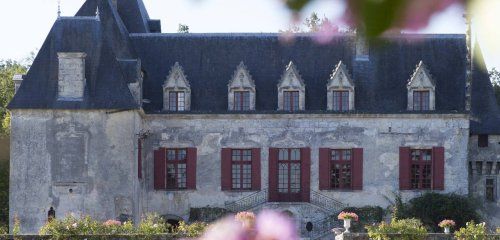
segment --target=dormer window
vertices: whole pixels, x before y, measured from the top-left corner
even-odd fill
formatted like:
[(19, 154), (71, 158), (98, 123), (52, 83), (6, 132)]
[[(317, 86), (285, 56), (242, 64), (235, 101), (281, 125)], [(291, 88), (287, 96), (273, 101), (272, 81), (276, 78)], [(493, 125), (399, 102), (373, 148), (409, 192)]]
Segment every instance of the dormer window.
[(431, 109), (429, 109), (430, 103), (429, 102), (430, 92), (428, 91), (413, 91), (413, 110), (418, 111), (426, 111)]
[(292, 61), (287, 66), (278, 85), (278, 110), (287, 111), (294, 111), (305, 110), (305, 85), (298, 71)]
[(185, 109), (185, 92), (181, 91), (170, 91), (169, 94), (169, 111), (184, 111)]
[(335, 68), (332, 73), (328, 82), (327, 87), (327, 95), (328, 101), (327, 105), (328, 110), (335, 111), (347, 111), (354, 110), (354, 97), (355, 91), (354, 83), (349, 74), (345, 65), (340, 61)]
[(284, 91), (283, 94), (283, 102), (284, 100), (283, 106), (283, 110), (288, 111), (295, 111), (299, 110), (299, 91)]
[(181, 66), (176, 62), (170, 71), (163, 86), (164, 98), (164, 111), (190, 111), (190, 97), (191, 95), (190, 86), (186, 76)]
[(408, 93), (408, 102), (407, 109), (411, 111), (428, 111), (435, 110), (435, 83), (432, 78), (427, 68), (424, 63), (420, 61), (407, 85)]
[(348, 111), (349, 109), (349, 91), (344, 91), (334, 90), (333, 93), (333, 111)]
[(228, 109), (231, 111), (246, 111), (255, 110), (255, 94), (256, 96), (255, 84), (247, 68), (242, 61), (237, 67), (228, 85)]
[(234, 110), (237, 111), (246, 111), (250, 110), (250, 91), (235, 91), (234, 94)]

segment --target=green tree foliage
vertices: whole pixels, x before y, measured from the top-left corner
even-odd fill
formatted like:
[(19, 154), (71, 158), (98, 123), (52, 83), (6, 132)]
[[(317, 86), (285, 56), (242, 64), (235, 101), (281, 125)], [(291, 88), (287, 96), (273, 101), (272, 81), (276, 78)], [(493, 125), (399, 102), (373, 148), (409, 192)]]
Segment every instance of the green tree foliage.
[(8, 220), (9, 202), (9, 162), (4, 160), (0, 160), (0, 226), (7, 226), (8, 224), (9, 218)]
[(189, 33), (189, 26), (184, 24), (180, 24), (179, 23), (177, 32), (180, 33)]
[(491, 72), (490, 70), (489, 73), (490, 79), (493, 85), (494, 90), (496, 97), (498, 105), (500, 106), (500, 71), (495, 68), (492, 68)]
[(418, 219), (423, 223), (425, 227), (435, 232), (439, 232), (440, 230), (438, 226), (439, 222), (445, 219), (452, 219), (457, 223), (456, 227), (461, 227), (465, 226), (466, 222), (473, 221), (478, 221), (480, 218), (476, 211), (474, 203), (469, 198), (454, 194), (442, 194), (429, 192), (422, 195), (422, 196), (411, 199), (408, 203), (403, 203), (399, 197), (396, 198), (396, 202), (393, 211), (393, 217), (397, 219), (410, 218), (414, 218)]
[(0, 60), (0, 134), (5, 135), (9, 135), (10, 117), (6, 107), (14, 95), (14, 83), (12, 79), (15, 74), (25, 74), (27, 70), (27, 66), (19, 62), (11, 60)]

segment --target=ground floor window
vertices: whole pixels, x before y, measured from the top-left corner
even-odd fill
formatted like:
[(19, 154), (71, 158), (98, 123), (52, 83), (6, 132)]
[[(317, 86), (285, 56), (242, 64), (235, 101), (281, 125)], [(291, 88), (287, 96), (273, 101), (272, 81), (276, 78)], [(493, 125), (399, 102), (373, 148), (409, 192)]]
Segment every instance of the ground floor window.
[(331, 166), (330, 173), (331, 188), (336, 189), (352, 189), (352, 162), (351, 164), (352, 156), (352, 149), (333, 149), (330, 153)]
[(488, 201), (494, 202), (495, 200), (495, 183), (494, 179), (486, 179), (485, 196)]
[(432, 185), (431, 186), (432, 180), (432, 149), (411, 149), (411, 189), (431, 189)]

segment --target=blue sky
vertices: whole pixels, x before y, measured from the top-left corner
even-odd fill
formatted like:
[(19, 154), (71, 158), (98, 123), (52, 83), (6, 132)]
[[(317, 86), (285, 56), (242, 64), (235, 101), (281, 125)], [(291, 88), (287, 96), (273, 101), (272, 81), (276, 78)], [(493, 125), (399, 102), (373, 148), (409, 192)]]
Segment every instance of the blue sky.
[[(291, 23), (291, 16), (289, 11), (285, 8), (280, 0), (147, 0), (143, 0), (152, 19), (161, 19), (163, 32), (176, 32), (179, 23), (188, 24), (191, 32), (276, 32), (281, 29), (286, 29)], [(57, 0), (2, 0), (0, 4), (0, 26), (4, 34), (0, 39), (0, 59), (21, 59), (27, 56), (33, 50), (40, 47), (57, 16)], [(458, 6), (452, 6), (448, 10), (433, 17), (429, 26), (419, 32), (430, 33), (464, 33), (465, 29), (464, 21), (462, 17), (463, 9)], [(321, 17), (325, 16), (334, 21), (339, 20), (345, 7), (340, 0), (316, 0), (304, 10), (303, 16), (307, 16), (314, 11)], [(62, 16), (73, 16), (85, 0), (61, 0)], [(500, 56), (493, 56), (488, 53), (488, 49), (482, 48), (489, 68), (494, 67), (500, 68)], [(482, 37), (478, 36), (479, 42)]]

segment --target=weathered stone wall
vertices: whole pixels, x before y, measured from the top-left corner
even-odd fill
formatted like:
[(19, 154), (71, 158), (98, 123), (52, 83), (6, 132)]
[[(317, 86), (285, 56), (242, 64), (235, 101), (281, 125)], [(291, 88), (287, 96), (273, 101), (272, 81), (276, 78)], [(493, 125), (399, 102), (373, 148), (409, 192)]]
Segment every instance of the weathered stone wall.
[[(469, 185), (471, 194), (481, 202), (480, 206), (482, 206), (481, 212), (491, 226), (500, 226), (500, 156), (500, 135), (489, 135), (488, 140), (488, 147), (478, 147), (478, 135), (471, 135), (469, 142), (469, 171), (470, 185)], [(486, 198), (486, 181), (488, 180), (493, 181), (494, 187), (494, 195), (495, 201), (488, 201)]]
[(134, 111), (109, 112), (101, 111), (78, 111), (12, 110), (10, 197), (10, 222), (16, 215), (20, 220), (22, 233), (37, 233), (39, 229), (47, 220), (47, 214), (50, 207), (55, 209), (57, 218), (61, 218), (70, 213), (77, 215), (90, 215), (98, 219), (113, 219), (122, 214), (138, 217), (139, 196), (137, 172), (136, 134), (140, 125), (140, 115)]
[[(466, 115), (411, 114), (383, 115), (366, 115), (360, 114), (344, 115), (322, 114), (269, 114), (241, 115), (237, 114), (215, 115), (147, 115), (144, 121), (145, 129), (151, 130), (152, 134), (145, 142), (144, 147), (145, 194), (143, 202), (144, 211), (176, 215), (188, 220), (189, 208), (210, 207), (223, 207), (226, 201), (234, 201), (253, 192), (221, 192), (220, 153), (221, 148), (246, 148), (261, 147), (261, 165), (262, 189), (268, 188), (268, 147), (311, 147), (311, 189), (318, 191), (318, 151), (319, 147), (344, 148), (360, 147), (364, 149), (364, 183), (362, 191), (320, 191), (326, 195), (353, 206), (374, 205), (387, 206), (390, 202), (385, 198), (393, 198), (393, 193), (399, 189), (399, 146), (422, 148), (437, 146), (445, 146), (445, 188), (443, 192), (468, 193), (467, 166), (467, 148), (469, 133), (469, 122)], [(177, 191), (153, 191), (153, 150), (159, 147), (181, 148), (186, 147), (196, 147), (198, 152), (197, 169), (197, 190)], [(421, 191), (403, 191), (403, 198), (409, 198), (419, 195)]]

